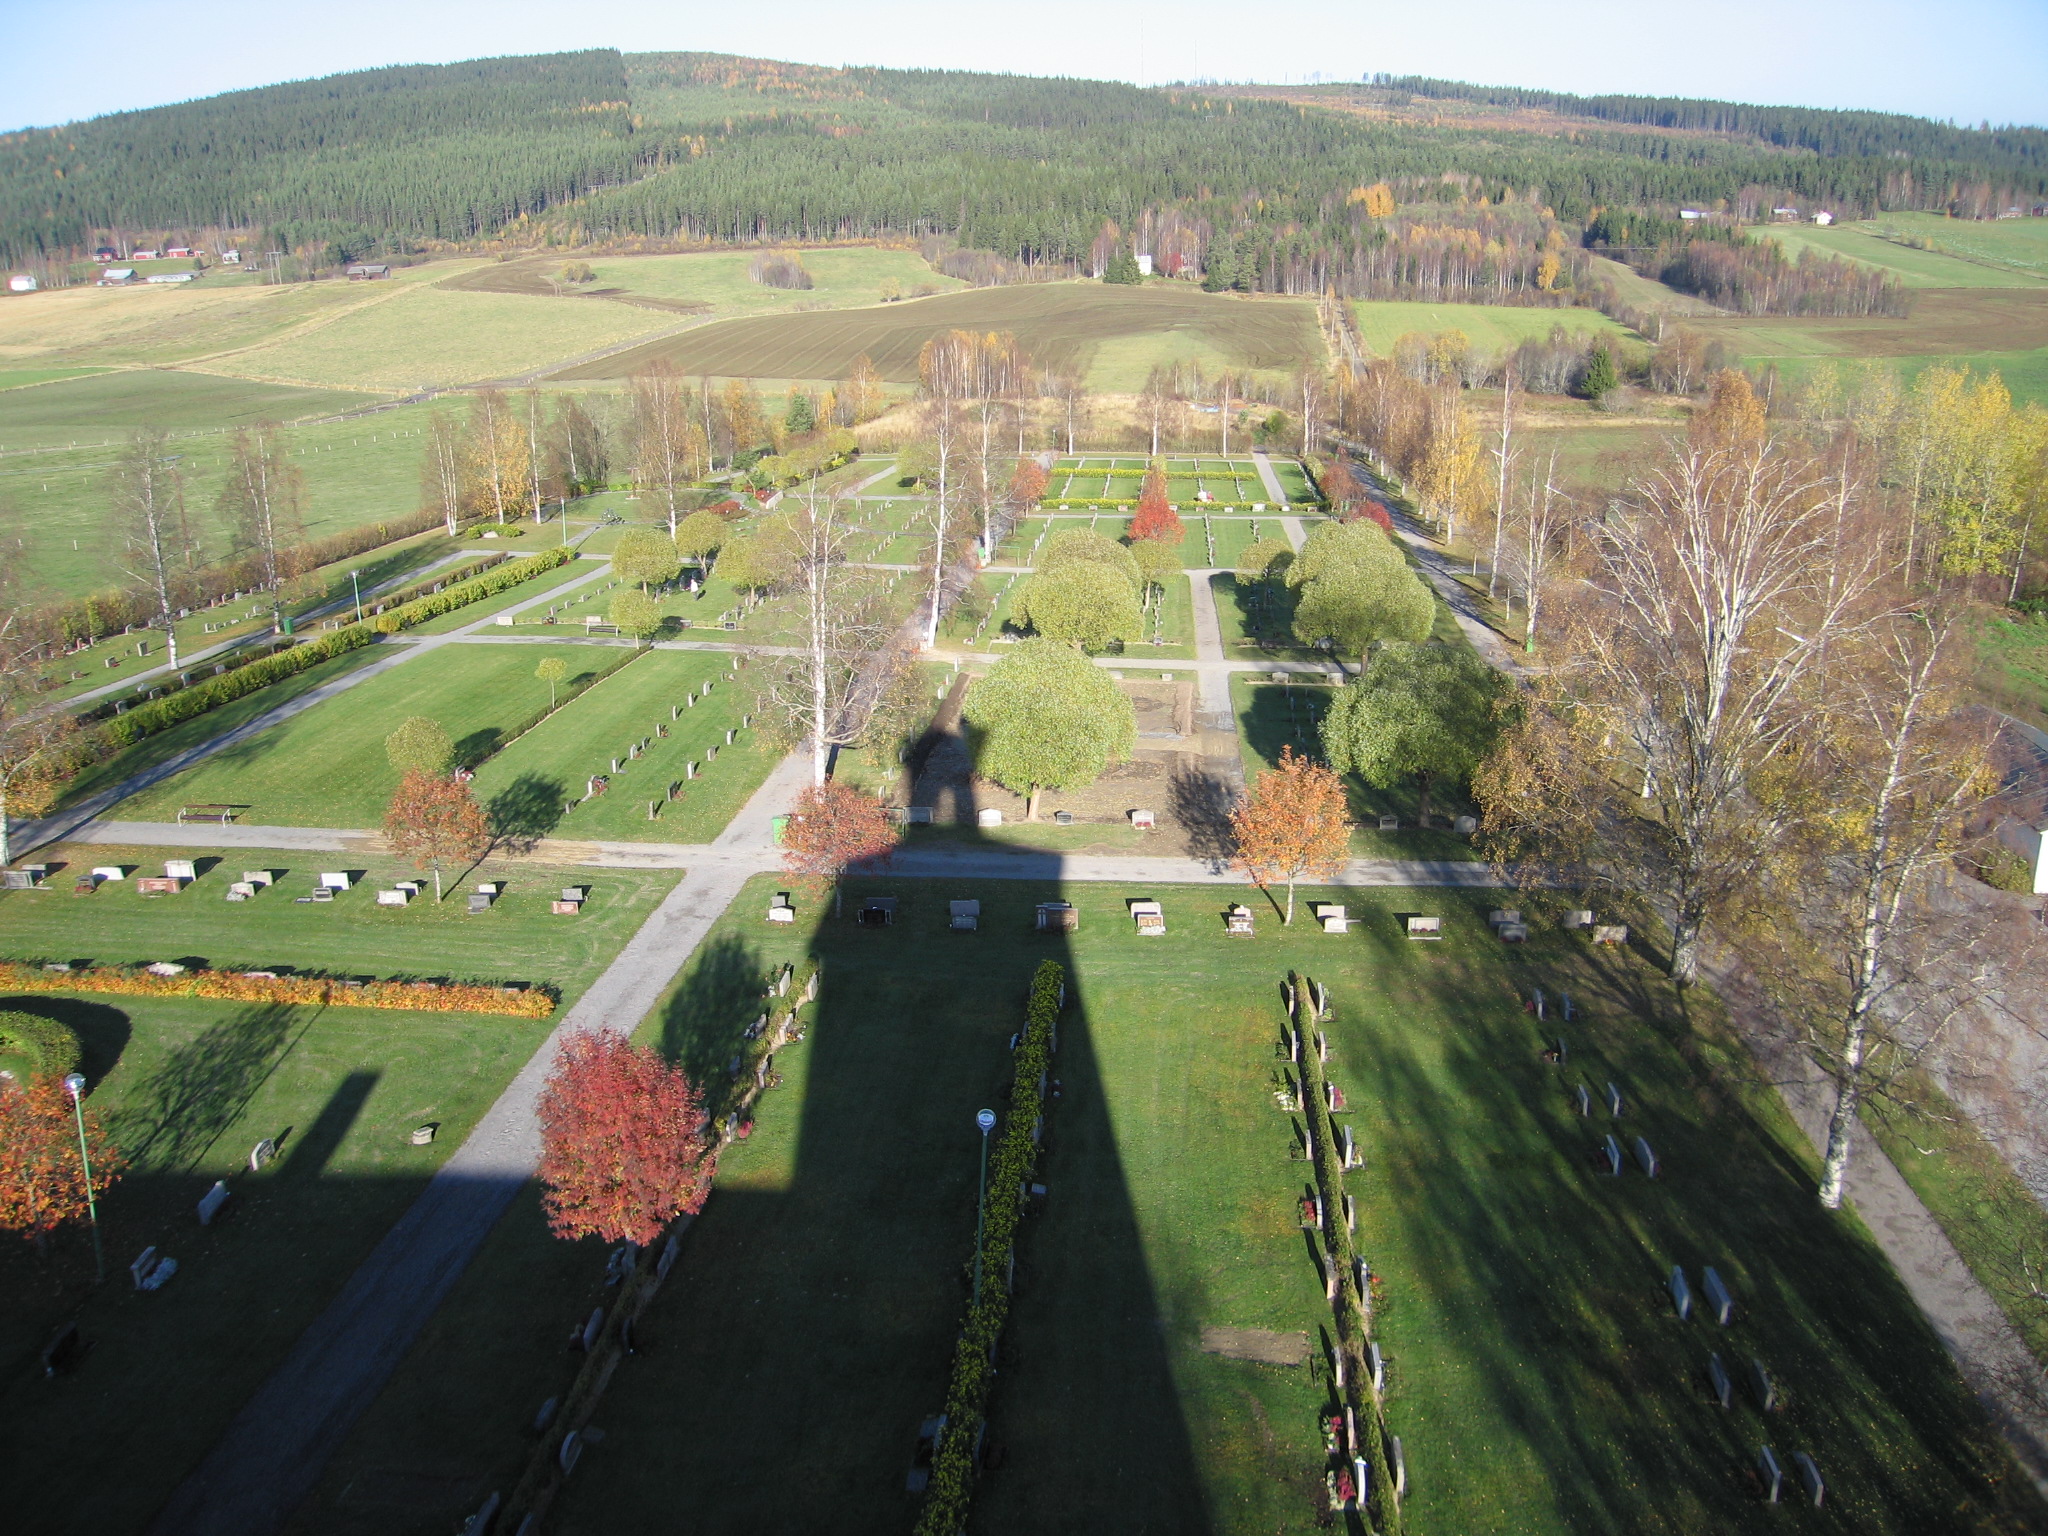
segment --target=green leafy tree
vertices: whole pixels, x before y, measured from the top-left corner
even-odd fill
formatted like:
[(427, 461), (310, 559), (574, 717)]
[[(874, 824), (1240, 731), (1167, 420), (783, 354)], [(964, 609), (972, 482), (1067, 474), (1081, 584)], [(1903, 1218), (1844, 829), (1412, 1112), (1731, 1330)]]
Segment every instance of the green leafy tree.
[(609, 605), (608, 618), (619, 630), (644, 642), (660, 628), (664, 620), (660, 605), (644, 592), (631, 588), (619, 590)]
[(678, 527), (674, 542), (678, 554), (686, 560), (703, 562), (716, 555), (732, 535), (730, 523), (715, 513), (707, 510), (690, 514)]
[(1363, 522), (1344, 524), (1328, 522), (1316, 526), (1284, 572), (1287, 585), (1298, 588), (1339, 567), (1366, 565), (1406, 565), (1405, 559), (1392, 539), (1376, 525)]
[(791, 436), (803, 436), (817, 429), (817, 411), (815, 399), (807, 392), (791, 390), (783, 424), (785, 432)]
[(1251, 585), (1283, 577), (1294, 561), (1294, 550), (1286, 539), (1263, 538), (1253, 541), (1240, 552), (1234, 574), (1238, 585)]
[(1164, 593), (1168, 583), (1180, 577), (1183, 569), (1177, 545), (1149, 539), (1136, 541), (1129, 547), (1139, 570), (1143, 587), (1156, 588)]
[(1500, 675), (1469, 650), (1439, 643), (1382, 645), (1358, 678), (1338, 693), (1321, 726), (1324, 755), (1334, 769), (1356, 773), (1367, 783), (1386, 790), (1411, 777), (1420, 789), (1420, 818), (1427, 824), (1433, 786), (1439, 778), (1466, 783), (1493, 746), (1500, 727), (1499, 704), (1507, 688)]
[(1403, 564), (1343, 566), (1304, 586), (1297, 600), (1294, 622), (1296, 636), (1310, 645), (1329, 640), (1338, 653), (1363, 656), (1374, 644), (1386, 641), (1420, 642), (1429, 636), (1435, 620), (1434, 599), (1416, 575)]
[(1041, 638), (1024, 643), (995, 666), (968, 694), (963, 714), (980, 738), (977, 770), (983, 776), (1028, 797), (1027, 819), (1035, 819), (1042, 790), (1074, 788), (1092, 782), (1105, 768), (1128, 757), (1135, 743), (1135, 714), (1131, 700), (1108, 674), (1068, 645)]
[(1020, 587), (1012, 603), (1012, 614), (1039, 636), (1099, 651), (1118, 641), (1135, 641), (1145, 637), (1145, 621), (1134, 587), (1119, 572), (1104, 565), (1079, 563), (1035, 574)]
[(558, 706), (558, 687), (568, 674), (568, 665), (564, 657), (550, 656), (542, 660), (536, 667), (535, 677), (549, 686), (551, 698), (551, 709)]
[(1136, 593), (1142, 581), (1140, 570), (1130, 549), (1113, 539), (1084, 529), (1074, 529), (1049, 536), (1039, 557), (1038, 570), (1047, 573), (1078, 564), (1095, 564), (1108, 567), (1120, 573)]
[(447, 773), (454, 757), (453, 741), (446, 729), (430, 717), (412, 716), (385, 738), (386, 754), (391, 766), (402, 774), (417, 772), (431, 776)]
[(644, 593), (650, 585), (663, 583), (673, 579), (682, 567), (677, 541), (664, 531), (650, 528), (629, 529), (620, 537), (612, 558), (613, 570), (621, 579), (635, 583)]
[(1103, 280), (1106, 284), (1129, 285), (1142, 284), (1143, 276), (1135, 255), (1128, 247), (1124, 247), (1107, 263)]
[(1618, 387), (1619, 379), (1611, 353), (1604, 345), (1595, 345), (1590, 352), (1579, 382), (1580, 393), (1589, 400), (1597, 402)]

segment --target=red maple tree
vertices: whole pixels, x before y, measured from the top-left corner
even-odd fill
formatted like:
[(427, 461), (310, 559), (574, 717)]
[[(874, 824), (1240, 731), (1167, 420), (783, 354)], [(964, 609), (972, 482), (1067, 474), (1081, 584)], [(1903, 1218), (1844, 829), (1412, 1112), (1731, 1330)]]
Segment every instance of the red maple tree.
[(412, 859), (416, 868), (434, 870), (437, 901), (441, 899), (441, 866), (443, 861), (464, 862), (481, 857), (492, 841), (487, 817), (473, 796), (465, 778), (408, 770), (389, 804), (384, 819), (384, 834), (394, 850)]
[(1008, 497), (1013, 506), (1021, 510), (1036, 505), (1042, 498), (1049, 482), (1049, 474), (1036, 458), (1026, 457), (1018, 459), (1009, 487)]
[(1325, 464), (1321, 476), (1321, 489), (1332, 510), (1343, 516), (1365, 495), (1365, 490), (1347, 461), (1342, 456), (1332, 455)]
[(1283, 879), (1289, 889), (1284, 922), (1291, 924), (1296, 880), (1333, 874), (1348, 858), (1350, 825), (1347, 800), (1341, 778), (1332, 770), (1295, 753), (1285, 746), (1275, 769), (1259, 776), (1248, 795), (1231, 814), (1236, 864), (1262, 889)]
[[(21, 1085), (0, 1084), (0, 1229), (17, 1232), (46, 1253), (50, 1235), (66, 1222), (87, 1220), (87, 1190), (71, 1096), (58, 1080), (44, 1078)], [(88, 1108), (83, 1111), (86, 1147), (91, 1160), (92, 1194), (98, 1196), (117, 1181), (122, 1163), (119, 1151), (107, 1137), (96, 1115)]]
[(869, 795), (841, 783), (830, 781), (804, 790), (792, 807), (783, 832), (784, 863), (793, 876), (818, 882), (820, 889), (835, 884), (854, 865), (886, 862), (898, 843), (898, 834), (887, 809)]
[(702, 1094), (686, 1075), (657, 1053), (614, 1033), (585, 1031), (565, 1038), (539, 1103), (542, 1143), (539, 1175), (544, 1185), (543, 1204), (554, 1235), (571, 1240), (590, 1235), (647, 1246), (677, 1214), (702, 1210), (716, 1166)]
[(1185, 527), (1168, 501), (1166, 476), (1162, 468), (1155, 463), (1148, 470), (1143, 483), (1135, 514), (1127, 531), (1132, 540), (1155, 540), (1168, 543), (1177, 543), (1185, 536)]

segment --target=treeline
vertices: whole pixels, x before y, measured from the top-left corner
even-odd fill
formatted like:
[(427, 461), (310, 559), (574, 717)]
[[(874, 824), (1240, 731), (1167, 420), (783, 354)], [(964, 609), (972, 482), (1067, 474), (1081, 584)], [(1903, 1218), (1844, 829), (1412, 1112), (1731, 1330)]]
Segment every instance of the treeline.
[(1694, 205), (1738, 216), (1785, 202), (1850, 214), (2048, 194), (2038, 130), (1985, 135), (1871, 114), (1806, 113), (1796, 154), (1771, 142), (1641, 131), (1617, 111), (1614, 126), (1556, 137), (1355, 118), (1284, 103), (1099, 82), (936, 71), (810, 69), (701, 54), (634, 59), (605, 51), (372, 71), (258, 90), (0, 138), (0, 257), (49, 256), (116, 228), (264, 228), (287, 250), (322, 241), (348, 256), (370, 243), (479, 239), (776, 244), (881, 237), (946, 238), (962, 249), (949, 260), (974, 282), (1098, 268), (1105, 227), (1126, 232), (1163, 272), (1254, 290), (1535, 301), (1579, 283), (1581, 258), (1555, 231), (1621, 208), (1665, 218)]
[(670, 146), (664, 141), (635, 134), (620, 54), (601, 51), (382, 69), (274, 86), (0, 137), (0, 255), (11, 261), (83, 248), (97, 231), (125, 228), (263, 228), (282, 232), (294, 244), (337, 237), (354, 244), (405, 237), (457, 240), (489, 234), (516, 218), (632, 178)]
[(1540, 109), (1597, 120), (1740, 135), (1776, 146), (1807, 150), (1822, 156), (1901, 156), (1968, 163), (1981, 168), (2037, 177), (2048, 170), (2048, 131), (2035, 127), (1961, 128), (1923, 118), (1880, 112), (1746, 104), (1719, 100), (1623, 95), (1584, 96), (1538, 89), (1480, 86), (1433, 78), (1379, 73), (1368, 78), (1372, 87), (1428, 99), (1469, 101), (1491, 105)]
[(1828, 316), (1905, 315), (1908, 310), (1908, 295), (1896, 279), (1881, 270), (1808, 250), (1791, 260), (1779, 243), (1767, 240), (1738, 244), (1695, 240), (1632, 265), (1674, 288), (1738, 313)]

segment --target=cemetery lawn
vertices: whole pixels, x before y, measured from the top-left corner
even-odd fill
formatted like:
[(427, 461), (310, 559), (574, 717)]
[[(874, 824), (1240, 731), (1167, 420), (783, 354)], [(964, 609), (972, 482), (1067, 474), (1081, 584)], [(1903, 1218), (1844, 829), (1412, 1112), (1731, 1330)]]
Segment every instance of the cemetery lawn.
[[(0, 1248), (0, 1352), (15, 1365), (0, 1382), (0, 1414), (11, 1427), (0, 1457), (13, 1529), (140, 1531), (529, 1057), (553, 1021), (341, 1008), (272, 1008), (195, 999), (41, 995), (0, 1001), (69, 1022), (85, 1039), (90, 1100), (126, 1154), (129, 1171), (100, 1205), (110, 1278), (94, 1290), (90, 1241), (82, 1228), (65, 1231), (47, 1263), (18, 1241)], [(219, 901), (227, 880), (266, 863), (297, 891), (336, 856), (235, 850), (179, 897), (146, 900), (114, 885), (92, 897), (0, 895), (7, 953), (146, 960), (191, 953), (221, 964), (288, 964), (359, 973), (551, 980), (569, 1000), (584, 990), (675, 882), (675, 872), (487, 869), (511, 882), (501, 906), (470, 919), (459, 901), (380, 910), (370, 889), (405, 873), (395, 861), (370, 859), (369, 881), (331, 905), (294, 905), (285, 890), (232, 906)], [(82, 1369), (51, 1384), (34, 1367), (35, 1353), (61, 1321), (75, 1318), (92, 1349)], [(204, 849), (92, 847), (53, 850), (68, 862), (157, 865), (164, 856), (206, 856)], [(125, 1266), (149, 1245), (178, 1260), (179, 1272), (159, 1294), (136, 1295)], [(545, 899), (568, 880), (591, 886), (591, 903), (577, 919), (550, 918)], [(200, 1229), (192, 1206), (216, 1179), (228, 1179), (234, 1194), (222, 1222)], [(116, 1453), (119, 1476), (53, 1480), (49, 1467), (86, 1465)], [(259, 1174), (247, 1171), (249, 1149), (265, 1137), (278, 1139), (282, 1155)], [(440, 1128), (432, 1145), (410, 1146), (409, 1132), (430, 1121)]]
[(498, 739), (548, 704), (548, 688), (533, 675), (542, 658), (556, 654), (568, 662), (570, 682), (616, 656), (610, 649), (576, 645), (450, 645), (392, 668), (334, 698), (276, 725), (123, 802), (123, 814), (134, 820), (174, 820), (181, 805), (197, 802), (248, 806), (240, 818), (244, 823), (377, 828), (400, 777), (386, 757), (383, 740), (407, 718), (419, 714), (435, 719), (447, 730), (461, 756), (473, 760), (495, 746)]
[[(725, 827), (784, 753), (756, 725), (743, 729), (742, 717), (752, 711), (747, 671), (733, 674), (728, 653), (649, 650), (572, 701), (483, 766), (472, 788), (500, 824), (534, 835), (616, 841), (709, 842)], [(609, 775), (611, 789), (594, 799), (582, 800), (590, 776)], [(671, 722), (670, 711), (709, 680), (713, 689)], [(639, 760), (626, 758), (631, 745), (655, 737)], [(673, 803), (664, 799), (670, 784), (683, 784)], [(649, 800), (661, 801), (656, 819), (647, 816)], [(697, 778), (688, 779), (686, 763), (697, 763)], [(739, 731), (733, 745), (723, 739), (727, 729)], [(716, 759), (706, 762), (706, 748), (717, 747)], [(610, 772), (613, 757), (621, 759), (620, 772)], [(583, 801), (564, 813), (568, 800)], [(541, 647), (518, 646), (521, 654)]]
[[(703, 1528), (903, 1530), (916, 1511), (902, 1484), (918, 1421), (941, 1403), (974, 1219), (974, 1109), (997, 1103), (1029, 968), (1058, 957), (1072, 974), (1042, 1179), (1051, 1193), (1019, 1237), (1018, 1287), (988, 1431), (1002, 1458), (979, 1485), (975, 1530), (1311, 1531), (1320, 1525), (1319, 1373), (1205, 1351), (1205, 1329), (1300, 1336), (1312, 1358), (1330, 1318), (1293, 1206), (1306, 1175), (1272, 1091), (1285, 971), (1304, 967), (1331, 989), (1333, 1066), (1367, 1165), (1348, 1179), (1375, 1272), (1391, 1425), (1406, 1447), (1411, 1529), (1440, 1533), (1760, 1531), (1780, 1527), (1747, 1480), (1758, 1441), (1816, 1456), (1830, 1484), (1826, 1508), (1800, 1517), (1820, 1531), (2023, 1531), (2039, 1510), (1933, 1335), (1854, 1215), (1822, 1216), (1813, 1203), (1814, 1155), (1703, 995), (1676, 1002), (1645, 952), (1589, 949), (1528, 897), (1532, 942), (1506, 949), (1484, 927), (1492, 892), (1345, 891), (1339, 898), (1365, 920), (1346, 938), (1279, 928), (1261, 905), (1256, 939), (1223, 938), (1216, 888), (1069, 887), (1083, 924), (1065, 940), (1030, 933), (1031, 904), (1057, 892), (1028, 882), (865, 879), (847, 889), (902, 897), (896, 927), (877, 932), (829, 918), (780, 932), (759, 920), (775, 877), (753, 881), (640, 1032), (699, 1076), (718, 1081), (772, 964), (817, 954), (826, 982), (807, 1040), (785, 1050), (751, 1138), (727, 1150), (718, 1188), (598, 1415), (608, 1435), (551, 1510), (552, 1528), (579, 1533), (649, 1525), (673, 1512), (679, 1487)], [(557, 1340), (595, 1294), (603, 1246), (551, 1244), (530, 1204), (513, 1212), (326, 1478), (325, 1500), (402, 1458), (446, 1524), (516, 1472), (534, 1407), (574, 1373)], [(1589, 1157), (1608, 1119), (1580, 1120), (1566, 1096), (1580, 1077), (1627, 1095), (1618, 1133), (1654, 1143), (1663, 1177), (1596, 1175)], [(1716, 1266), (1739, 1298), (1733, 1326), (1677, 1321), (1662, 1287), (1672, 1264)], [(1710, 1349), (1740, 1374), (1760, 1355), (1781, 1395), (1767, 1423), (1744, 1393), (1724, 1412), (1705, 1390)], [(1581, 1018), (1541, 1030), (1519, 1004), (1533, 985), (1572, 992)], [(1164, 902), (1168, 936), (1138, 940), (1122, 908), (1137, 893)], [(1406, 910), (1443, 916), (1443, 943), (1407, 944), (1395, 921)], [(981, 898), (982, 932), (947, 934), (946, 900)], [(566, 1277), (552, 1309), (520, 1290), (541, 1273)], [(1572, 1051), (1562, 1072), (1538, 1053), (1559, 1026)], [(335, 1528), (377, 1530), (375, 1505)]]

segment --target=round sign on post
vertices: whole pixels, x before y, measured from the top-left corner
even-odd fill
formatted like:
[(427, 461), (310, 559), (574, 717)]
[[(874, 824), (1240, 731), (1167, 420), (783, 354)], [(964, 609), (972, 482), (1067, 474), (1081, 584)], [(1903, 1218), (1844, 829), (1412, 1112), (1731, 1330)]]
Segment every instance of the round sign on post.
[(981, 1131), (985, 1135), (992, 1131), (996, 1122), (996, 1115), (992, 1110), (984, 1109), (977, 1114), (976, 1122)]

